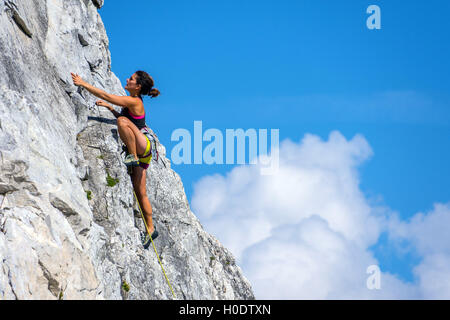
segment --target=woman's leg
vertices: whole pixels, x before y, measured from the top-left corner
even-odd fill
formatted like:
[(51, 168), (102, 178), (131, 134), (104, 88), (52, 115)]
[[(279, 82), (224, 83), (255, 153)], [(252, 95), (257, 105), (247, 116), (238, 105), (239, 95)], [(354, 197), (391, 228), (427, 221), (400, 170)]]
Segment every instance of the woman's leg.
[(120, 138), (124, 142), (128, 149), (129, 153), (134, 155), (137, 160), (139, 155), (144, 155), (147, 145), (147, 140), (144, 134), (127, 118), (122, 116), (117, 119), (118, 130)]
[(148, 198), (146, 190), (146, 170), (140, 167), (134, 167), (133, 169), (132, 176), (131, 176), (134, 189), (140, 205), (142, 211), (144, 215), (150, 235), (154, 232), (154, 228), (152, 218), (152, 207)]

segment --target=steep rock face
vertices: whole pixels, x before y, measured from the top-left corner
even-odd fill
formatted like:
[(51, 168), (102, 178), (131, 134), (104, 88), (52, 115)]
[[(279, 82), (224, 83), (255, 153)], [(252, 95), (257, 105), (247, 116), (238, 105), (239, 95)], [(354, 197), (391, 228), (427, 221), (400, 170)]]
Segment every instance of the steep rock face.
[[(143, 250), (138, 234), (143, 227), (132, 191), (131, 182), (120, 157), (121, 146), (115, 119), (108, 110), (94, 107), (95, 97), (72, 85), (70, 71), (80, 74), (86, 81), (111, 93), (125, 95), (120, 82), (111, 71), (107, 37), (98, 10), (104, 3), (99, 0), (56, 0), (38, 1), (0, 0), (0, 275), (0, 299), (173, 299), (153, 249)], [(177, 299), (254, 299), (251, 288), (230, 252), (205, 231), (189, 207), (180, 178), (170, 167), (170, 160), (165, 157), (165, 147), (159, 145), (161, 161), (153, 162), (147, 173), (147, 191), (152, 204), (154, 221), (162, 235), (154, 242)]]

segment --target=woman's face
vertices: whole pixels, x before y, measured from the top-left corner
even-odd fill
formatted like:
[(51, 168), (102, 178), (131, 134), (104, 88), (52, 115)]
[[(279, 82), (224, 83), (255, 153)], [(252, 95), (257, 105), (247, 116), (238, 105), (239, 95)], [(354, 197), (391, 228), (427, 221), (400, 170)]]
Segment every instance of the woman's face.
[(130, 91), (137, 91), (139, 90), (141, 86), (137, 84), (136, 78), (137, 76), (138, 75), (134, 74), (128, 79), (127, 80), (127, 85), (125, 87), (126, 90)]

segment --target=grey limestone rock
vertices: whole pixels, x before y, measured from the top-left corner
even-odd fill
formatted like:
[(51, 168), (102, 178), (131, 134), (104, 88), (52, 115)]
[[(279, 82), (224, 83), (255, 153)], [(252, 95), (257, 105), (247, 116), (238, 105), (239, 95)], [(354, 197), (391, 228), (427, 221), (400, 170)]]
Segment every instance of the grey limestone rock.
[[(108, 39), (98, 9), (104, 5), (101, 0), (28, 1), (0, 0), (0, 273), (0, 299), (173, 299), (153, 249), (144, 250), (139, 239), (139, 232), (143, 227), (132, 191), (131, 182), (121, 158), (121, 145), (115, 119), (109, 111), (94, 106), (96, 98), (72, 84), (70, 72), (78, 73), (88, 82), (113, 94), (126, 95), (112, 70)], [(180, 177), (172, 170), (163, 145), (158, 145), (161, 161), (152, 163), (147, 173), (147, 192), (152, 204), (154, 221), (161, 235), (155, 243), (177, 299), (254, 299), (251, 287), (229, 251), (204, 230), (189, 206)], [(108, 186), (107, 179), (115, 181)]]

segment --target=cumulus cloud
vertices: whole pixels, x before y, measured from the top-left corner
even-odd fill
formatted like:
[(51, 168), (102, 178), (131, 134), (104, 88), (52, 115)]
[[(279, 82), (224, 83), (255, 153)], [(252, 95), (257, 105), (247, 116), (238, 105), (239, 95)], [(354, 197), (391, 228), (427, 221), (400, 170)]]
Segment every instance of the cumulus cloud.
[[(417, 285), (420, 289), (420, 297), (426, 299), (431, 299), (450, 298), (450, 232), (448, 231), (450, 224), (450, 204), (442, 204), (436, 203), (431, 211), (425, 214), (420, 212), (415, 215), (408, 221), (401, 221), (397, 214), (390, 219), (388, 229), (391, 242), (403, 250), (410, 251), (414, 250), (421, 258), (421, 262), (413, 269)], [(404, 243), (409, 244), (404, 248)]]
[[(435, 236), (436, 226), (450, 218), (450, 209), (441, 205), (432, 213), (425, 215), (419, 214), (409, 222), (403, 222), (394, 214), (370, 206), (360, 189), (358, 167), (373, 156), (373, 152), (365, 138), (358, 134), (349, 141), (335, 130), (325, 142), (315, 135), (307, 134), (299, 144), (286, 139), (280, 145), (280, 156), (279, 171), (274, 175), (262, 176), (258, 165), (236, 167), (225, 176), (217, 175), (204, 177), (195, 185), (192, 206), (203, 225), (234, 253), (245, 274), (251, 282), (258, 299), (342, 299), (381, 298), (385, 299), (431, 297), (449, 297), (450, 284), (440, 280), (435, 287), (429, 279), (444, 278), (449, 254), (448, 245), (435, 246), (435, 242), (447, 240), (448, 236), (440, 225), (439, 239)], [(379, 264), (368, 247), (376, 244), (382, 232), (389, 232), (391, 242), (408, 241), (425, 259), (414, 271), (419, 281), (413, 284), (403, 282), (387, 272), (381, 273), (381, 290), (368, 290), (366, 283), (368, 278), (367, 267)]]

